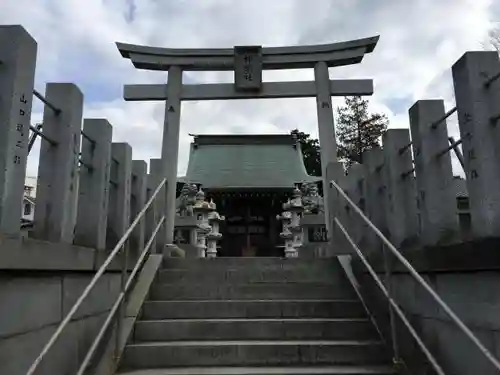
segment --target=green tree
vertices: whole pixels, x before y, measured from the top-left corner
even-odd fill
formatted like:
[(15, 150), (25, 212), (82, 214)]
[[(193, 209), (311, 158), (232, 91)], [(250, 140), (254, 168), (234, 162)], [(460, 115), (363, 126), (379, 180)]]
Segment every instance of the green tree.
[(337, 127), (336, 131), (338, 144), (338, 153), (340, 158), (345, 160), (348, 167), (355, 162), (359, 163), (363, 163), (362, 156), (363, 152), (372, 148), (380, 145), (380, 137), (387, 128), (388, 120), (386, 115), (377, 113), (369, 113), (368, 108), (369, 100), (363, 100), (361, 96), (345, 97), (345, 105), (337, 108)]
[(493, 48), (500, 53), (500, 23), (497, 23), (496, 26), (491, 29), (488, 33), (487, 43), (484, 47), (487, 49)]
[(306, 170), (310, 176), (321, 176), (321, 169), (320, 148), (318, 139), (311, 138), (310, 134), (304, 133), (296, 129), (291, 131), (291, 134), (296, 136), (300, 144), (305, 166)]

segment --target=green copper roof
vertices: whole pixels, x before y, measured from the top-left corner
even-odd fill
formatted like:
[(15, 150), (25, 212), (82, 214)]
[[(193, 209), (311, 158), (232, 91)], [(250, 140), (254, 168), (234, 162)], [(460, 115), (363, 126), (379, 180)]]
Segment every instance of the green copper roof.
[(202, 184), (203, 188), (213, 189), (244, 188), (292, 188), (296, 182), (317, 181), (318, 177), (309, 176), (305, 169), (299, 145), (292, 135), (200, 135), (195, 137), (194, 142), (192, 143), (186, 176), (182, 178), (183, 181)]

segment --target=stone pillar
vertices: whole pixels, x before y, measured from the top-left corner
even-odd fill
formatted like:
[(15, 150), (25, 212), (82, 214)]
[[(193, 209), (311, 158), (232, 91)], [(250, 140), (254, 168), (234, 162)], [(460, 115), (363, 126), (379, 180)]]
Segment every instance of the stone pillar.
[[(346, 177), (342, 163), (338, 162), (332, 162), (327, 165), (326, 175), (328, 179), (328, 183), (327, 187), (328, 193), (328, 200), (325, 200), (325, 219), (326, 223), (330, 219), (329, 244), (330, 243), (328, 256), (351, 253), (350, 247), (343, 233), (334, 222), (334, 218), (337, 217), (346, 229), (346, 213), (344, 207), (347, 202), (335, 187), (330, 186), (330, 181), (333, 180), (345, 191)], [(330, 218), (326, 214), (326, 207), (329, 207), (329, 212)]]
[(434, 245), (452, 242), (458, 238), (459, 229), (457, 211), (457, 207), (450, 153), (448, 152), (440, 157), (435, 156), (440, 152), (448, 147), (448, 141), (446, 120), (433, 129), (431, 124), (445, 115), (444, 102), (440, 100), (422, 100), (416, 102), (409, 110), (411, 134), (416, 176), (416, 181), (421, 219), (421, 233), (420, 238), (423, 245)]
[[(154, 201), (146, 213), (146, 220), (145, 237), (146, 243), (150, 239), (153, 232), (158, 221), (157, 215), (158, 213), (157, 207), (157, 203), (158, 202)], [(150, 172), (147, 177), (146, 201), (149, 201), (155, 189), (154, 181), (154, 177)], [(156, 252), (156, 238), (151, 245), (151, 252), (154, 253)]]
[[(349, 196), (354, 203), (362, 210), (365, 211), (365, 170), (363, 165), (359, 164), (355, 164), (350, 167), (347, 178), (349, 189)], [(352, 237), (356, 244), (360, 245), (368, 230), (367, 225), (357, 212), (355, 212), (351, 205), (346, 202), (349, 208), (350, 228), (352, 233)]]
[[(365, 168), (366, 208), (366, 214), (373, 224), (383, 233), (387, 233), (387, 227), (386, 216), (384, 210), (385, 183), (384, 178), (384, 155), (380, 147), (376, 147), (366, 151), (363, 156), (363, 164)], [(366, 236), (368, 243), (369, 251), (378, 250), (381, 248), (382, 242), (376, 233), (368, 226), (366, 226)]]
[(21, 218), (28, 148), (29, 129), (32, 105), (37, 49), (37, 43), (22, 26), (0, 26), (0, 234), (19, 235)]
[(49, 108), (45, 106), (43, 117), (43, 134), (57, 144), (53, 145), (45, 140), (41, 140), (41, 146), (38, 170), (37, 195), (36, 209), (34, 215), (34, 237), (48, 241), (69, 243), (73, 242), (76, 217), (78, 186), (78, 169), (83, 107), (83, 95), (76, 85), (68, 83), (47, 83), (45, 98), (53, 105), (61, 110), (61, 114), (56, 114)]
[[(147, 165), (145, 161), (141, 160), (132, 160), (132, 176), (131, 195), (130, 222), (132, 223), (136, 218), (139, 213), (144, 207), (146, 202), (147, 176)], [(146, 217), (144, 216), (137, 225), (132, 234), (131, 241), (131, 248), (133, 252), (139, 256), (144, 248), (145, 243), (145, 239)]]
[[(329, 185), (329, 176), (327, 176), (327, 168), (329, 163), (337, 162), (337, 150), (334, 125), (334, 120), (332, 108), (331, 91), (330, 91), (328, 67), (325, 62), (318, 62), (315, 66), (314, 70), (317, 94), (316, 99), (319, 136), (319, 141), (321, 148), (321, 159), (323, 183), (323, 192), (325, 202), (330, 202), (329, 196), (330, 192)], [(325, 204), (325, 219), (328, 234), (331, 238), (332, 222), (333, 219), (330, 214), (330, 208)]]
[(483, 84), (487, 79), (500, 71), (499, 55), (495, 52), (467, 52), (452, 66), (456, 101), (462, 145), (469, 198), (472, 229), (475, 237), (500, 236), (500, 91), (500, 78), (493, 82), (487, 87)]
[(130, 225), (130, 208), (131, 186), (132, 160), (132, 147), (127, 143), (112, 143), (111, 153), (112, 157), (111, 164), (110, 183), (109, 204), (107, 230), (107, 247), (111, 250), (118, 242)]
[(407, 174), (413, 167), (411, 152), (410, 148), (406, 146), (410, 143), (410, 135), (408, 129), (389, 129), (384, 134), (382, 138), (383, 142), (384, 164), (385, 179), (387, 186), (385, 198), (384, 212), (386, 213), (388, 229), (391, 242), (397, 247), (408, 244), (416, 240), (418, 233), (417, 194), (415, 179), (413, 173)]
[(108, 209), (109, 192), (110, 188), (109, 183), (111, 157), (112, 127), (108, 121), (104, 119), (85, 119), (83, 129), (84, 132), (92, 141), (82, 136), (81, 160), (92, 168), (90, 169), (82, 165), (80, 169), (79, 195), (77, 219), (74, 244), (104, 250), (106, 246), (106, 232)]
[(171, 66), (168, 72), (167, 93), (168, 98), (166, 102), (162, 148), (162, 168), (163, 174), (167, 179), (167, 184), (164, 205), (162, 211), (164, 212), (166, 220), (164, 237), (165, 236), (165, 244), (173, 244), (175, 216), (177, 170), (179, 143), (179, 131), (180, 125), (181, 103), (180, 97), (182, 86), (182, 71), (180, 67), (176, 66)]
[[(163, 178), (162, 159), (150, 159), (150, 174), (152, 178), (152, 193), (154, 192)], [(164, 205), (165, 207), (165, 185), (157, 195), (154, 202), (156, 219), (151, 229), (154, 230), (160, 218), (164, 215), (163, 210)], [(165, 246), (166, 245), (165, 240), (165, 223), (158, 233), (155, 240), (157, 253), (162, 254)]]

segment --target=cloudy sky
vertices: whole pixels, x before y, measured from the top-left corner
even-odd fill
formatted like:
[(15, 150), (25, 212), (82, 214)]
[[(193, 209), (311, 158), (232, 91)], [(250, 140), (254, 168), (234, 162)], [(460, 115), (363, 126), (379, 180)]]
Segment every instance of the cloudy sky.
[[(380, 35), (379, 45), (360, 65), (330, 69), (330, 78), (374, 78), (375, 93), (370, 100), (372, 110), (387, 113), (392, 127), (408, 127), (407, 110), (417, 99), (444, 98), (448, 109), (454, 105), (450, 67), (466, 50), (481, 49), (489, 28), (500, 19), (500, 3), (490, 0), (248, 0), (0, 0), (0, 24), (22, 24), (38, 42), (36, 88), (43, 93), (46, 82), (75, 82), (85, 95), (84, 118), (107, 118), (114, 126), (113, 140), (132, 144), (135, 159), (158, 158), (160, 154), (164, 105), (158, 102), (130, 103), (122, 99), (123, 83), (162, 83), (166, 81), (166, 73), (135, 70), (129, 60), (122, 59), (115, 45), (115, 41), (165, 47), (231, 47), (235, 45), (254, 45), (273, 46), (326, 43)], [(180, 141), (179, 174), (183, 174), (187, 166), (190, 137), (188, 133), (202, 134), (217, 133), (287, 133), (296, 127), (317, 137), (315, 99), (194, 102), (183, 103)], [(264, 80), (270, 81), (314, 79), (311, 70), (265, 71)], [(184, 83), (231, 82), (232, 73), (185, 73)], [(28, 175), (35, 175), (37, 170), (36, 160), (38, 151), (36, 146), (29, 158)], [(41, 120), (42, 106), (37, 102), (32, 115), (32, 124)], [(458, 133), (455, 119), (450, 119), (449, 130), (454, 136)], [(334, 103), (341, 104), (343, 98), (337, 98)]]

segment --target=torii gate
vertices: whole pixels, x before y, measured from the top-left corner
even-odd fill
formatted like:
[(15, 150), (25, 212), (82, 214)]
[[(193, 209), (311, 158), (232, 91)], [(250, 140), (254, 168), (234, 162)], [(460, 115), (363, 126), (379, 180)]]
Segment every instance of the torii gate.
[[(328, 232), (331, 236), (332, 219), (328, 207), (330, 201), (328, 183), (334, 176), (327, 176), (327, 168), (329, 164), (337, 162), (337, 152), (331, 96), (373, 95), (373, 80), (330, 80), (328, 67), (349, 65), (361, 62), (365, 54), (373, 51), (380, 37), (376, 36), (368, 38), (324, 45), (280, 47), (238, 46), (231, 49), (172, 49), (116, 43), (122, 56), (131, 60), (135, 67), (139, 69), (168, 71), (168, 84), (124, 85), (124, 100), (131, 101), (158, 100), (166, 102), (162, 148), (162, 167), (167, 180), (167, 185), (164, 211), (166, 219), (166, 244), (173, 244), (175, 212), (176, 183), (178, 156), (181, 100), (202, 100), (316, 97), (321, 157), (325, 204), (325, 219)], [(182, 71), (226, 71), (232, 69), (235, 73), (235, 84), (182, 84)], [(315, 81), (282, 82), (262, 82), (262, 69), (298, 69), (301, 68), (314, 68)]]

